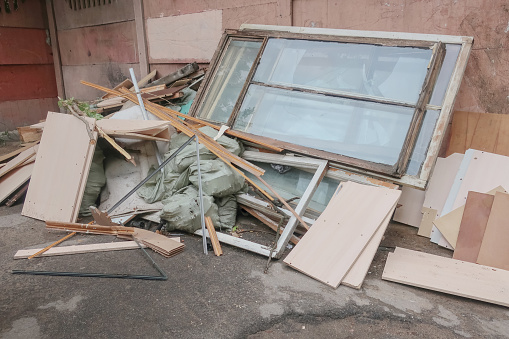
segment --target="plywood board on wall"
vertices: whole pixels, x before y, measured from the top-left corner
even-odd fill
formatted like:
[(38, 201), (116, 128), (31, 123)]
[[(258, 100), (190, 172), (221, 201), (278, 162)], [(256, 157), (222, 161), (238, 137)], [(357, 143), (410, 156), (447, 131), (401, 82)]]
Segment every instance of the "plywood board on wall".
[(209, 62), (213, 55), (221, 38), (223, 32), (222, 25), (222, 10), (215, 10), (198, 13), (150, 19), (146, 19), (146, 28), (149, 59), (151, 63), (179, 62), (179, 60), (193, 60), (199, 62)]
[(138, 54), (136, 38), (136, 28), (134, 20), (126, 22), (80, 28), (58, 32), (58, 37), (62, 64), (63, 66), (108, 63), (138, 63)]
[(4, 65), (11, 64), (53, 64), (53, 57), (51, 51), (51, 47), (47, 41), (47, 33), (45, 29), (23, 28), (0, 27), (0, 64)]
[(79, 10), (74, 10), (70, 8), (68, 1), (54, 1), (55, 18), (58, 30), (66, 30), (80, 27), (93, 26), (125, 21), (134, 20), (134, 15), (133, 0), (123, 0), (121, 1), (112, 1), (109, 3), (99, 5)]
[(0, 102), (0, 128), (4, 130), (12, 130), (18, 127), (32, 124), (38, 122), (46, 117), (48, 111), (58, 111), (57, 98), (53, 97), (54, 98), (32, 99), (26, 100), (8, 101)]
[(509, 126), (509, 116), (504, 114), (495, 114), (454, 111), (451, 129), (451, 136), (447, 151), (447, 154), (458, 153), (463, 153), (470, 148), (478, 150), (502, 155), (509, 156)]
[(228, 9), (256, 5), (281, 2), (278, 0), (237, 0), (235, 1), (229, 0), (175, 0), (171, 1), (163, 0), (143, 0), (145, 15), (146, 18), (156, 18), (188, 14), (214, 10)]
[(278, 24), (277, 9), (277, 3), (269, 3), (267, 4), (262, 4), (223, 9), (222, 12), (222, 25), (223, 29), (239, 29), (242, 24), (259, 24), (274, 25)]
[(8, 101), (57, 97), (57, 89), (53, 64), (45, 65), (0, 65), (0, 101)]
[[(16, 11), (11, 11), (11, 13), (6, 13), (4, 9), (0, 13), (0, 27), (14, 27), (37, 28), (43, 29), (47, 28), (46, 21), (46, 8), (44, 0), (34, 0), (30, 1), (26, 1), (20, 4), (20, 9)], [(13, 7), (13, 2), (10, 2), (12, 10)]]
[(65, 90), (67, 98), (72, 97), (82, 100), (92, 100), (102, 96), (104, 93), (100, 91), (81, 84), (79, 80), (85, 80), (108, 88), (112, 88), (127, 78), (130, 78), (129, 68), (133, 68), (136, 76), (139, 78), (139, 64), (126, 64), (108, 63), (106, 64), (71, 66), (63, 66), (62, 68), (65, 86)]
[[(72, 115), (49, 112), (46, 121), (29, 187), (23, 208), (22, 214), (36, 219), (69, 222), (74, 222), (77, 217), (82, 197), (82, 191), (87, 179), (98, 133), (92, 132), (95, 139), (91, 140), (88, 134), (85, 123)], [(91, 128), (95, 127), (95, 119), (86, 118)]]

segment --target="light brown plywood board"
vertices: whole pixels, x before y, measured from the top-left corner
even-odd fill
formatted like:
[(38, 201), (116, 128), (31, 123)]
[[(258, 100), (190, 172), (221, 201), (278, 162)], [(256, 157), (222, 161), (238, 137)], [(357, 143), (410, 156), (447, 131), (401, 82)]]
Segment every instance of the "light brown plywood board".
[(453, 257), (455, 259), (475, 263), (477, 259), (491, 210), (494, 198), (494, 195), (479, 193), (470, 191), (468, 195), (463, 214)]
[[(22, 212), (26, 216), (41, 220), (49, 220), (67, 222), (72, 222), (76, 220), (93, 154), (98, 133), (93, 132), (94, 139), (90, 140), (85, 123), (71, 115), (49, 112), (47, 118), (38, 152), (34, 169)], [(86, 118), (91, 129), (95, 127), (95, 119)]]
[(105, 133), (113, 137), (117, 137), (146, 140), (150, 140), (169, 141), (170, 137), (169, 128), (170, 124), (164, 121), (150, 120), (132, 120), (110, 119), (97, 120), (97, 124)]
[(382, 279), (459, 296), (505, 306), (509, 306), (509, 271), (502, 270), (458, 260), (400, 248), (396, 248), (395, 253), (389, 253), (383, 273)]
[[(435, 220), (433, 224), (438, 228), (442, 235), (455, 250), (460, 227), (464, 212), (465, 205), (459, 207), (447, 214)], [(497, 192), (506, 192), (502, 186), (498, 186), (485, 194), (493, 195)]]
[(341, 284), (353, 288), (360, 289), (380, 244), (393, 214), (394, 209), (389, 212), (389, 213), (384, 220), (362, 252), (341, 282)]
[(0, 203), (6, 199), (16, 191), (20, 187), (29, 180), (35, 165), (33, 162), (22, 166), (15, 169), (3, 177), (0, 181)]
[(331, 200), (322, 214), (285, 259), (284, 262), (294, 268), (336, 289), (341, 282), (389, 213), (394, 209), (401, 193), (401, 191), (384, 188), (364, 185), (351, 182), (342, 183), (342, 188)]
[(509, 200), (509, 194), (497, 192), (495, 196), (484, 234), (478, 257), (476, 262), (479, 264), (500, 268), (505, 270), (509, 270)]

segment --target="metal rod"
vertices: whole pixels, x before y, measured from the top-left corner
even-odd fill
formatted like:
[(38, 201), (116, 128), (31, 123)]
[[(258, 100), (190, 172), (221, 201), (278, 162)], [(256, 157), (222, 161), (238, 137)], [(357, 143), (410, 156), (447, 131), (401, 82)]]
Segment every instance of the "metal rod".
[(203, 237), (202, 236), (204, 254), (208, 255), (207, 242), (205, 220), (204, 212), (203, 199), (202, 183), (201, 176), (200, 158), (199, 151), (199, 140), (197, 136), (195, 135), (196, 139), (196, 143), (197, 163), (198, 176), (199, 196), (200, 209), (201, 221), (201, 225)]
[(153, 267), (161, 274), (160, 276), (142, 275), (120, 274), (94, 273), (71, 272), (49, 271), (41, 271), (19, 270), (12, 270), (11, 273), (14, 274), (36, 275), (53, 276), (61, 276), (84, 277), (109, 278), (129, 279), (150, 280), (161, 280), (163, 281), (168, 280), (168, 277), (164, 271), (157, 265), (153, 259), (148, 253), (141, 245), (140, 243), (134, 240), (138, 245), (145, 255), (149, 260)]
[(106, 214), (110, 214), (117, 208), (127, 199), (134, 193), (149, 180), (157, 173), (166, 165), (179, 153), (197, 137), (195, 136), (194, 136), (190, 138), (181, 146), (173, 153), (155, 170), (151, 173), (135, 187), (106, 212), (108, 213)]
[[(134, 86), (138, 101), (138, 103), (141, 109), (142, 115), (144, 120), (149, 120), (147, 112), (141, 95), (137, 80), (135, 76), (133, 68), (129, 69), (132, 81)], [(161, 155), (159, 153), (156, 141), (153, 141), (153, 146), (154, 146), (157, 159), (159, 165), (161, 165), (162, 161)]]

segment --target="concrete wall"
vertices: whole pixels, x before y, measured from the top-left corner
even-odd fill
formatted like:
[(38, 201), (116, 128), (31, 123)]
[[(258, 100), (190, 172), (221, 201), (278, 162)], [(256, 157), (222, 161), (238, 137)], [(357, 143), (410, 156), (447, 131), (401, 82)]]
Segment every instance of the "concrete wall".
[(57, 110), (57, 92), (52, 53), (47, 30), (48, 26), (46, 18), (45, 4), (43, 0), (35, 0), (21, 3), (18, 10), (7, 14), (4, 10), (0, 14), (0, 131), (11, 130), (19, 126), (35, 123), (46, 117), (47, 110)]

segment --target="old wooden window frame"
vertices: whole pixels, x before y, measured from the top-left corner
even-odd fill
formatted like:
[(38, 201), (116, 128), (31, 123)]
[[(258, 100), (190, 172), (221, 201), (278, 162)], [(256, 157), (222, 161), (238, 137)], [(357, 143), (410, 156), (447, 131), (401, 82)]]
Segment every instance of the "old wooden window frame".
[[(393, 166), (361, 160), (273, 139), (243, 132), (247, 137), (277, 146), (290, 151), (331, 161), (331, 166), (335, 166), (346, 175), (352, 171), (358, 174), (391, 182), (423, 189), (426, 184), (437, 157), (446, 127), (450, 118), (455, 97), (458, 91), (473, 41), (470, 37), (401, 33), (361, 31), (292, 27), (256, 25), (243, 25), (240, 30), (226, 30), (215, 53), (211, 63), (211, 69), (198, 92), (190, 114), (196, 116), (202, 105), (204, 96), (208, 89), (231, 39), (257, 39), (263, 43), (261, 47), (245, 82), (234, 108), (227, 125), (232, 126), (255, 73), (269, 38), (281, 38), (358, 43), (405, 47), (426, 47), (434, 49), (427, 75), (418, 100), (410, 126), (397, 163)], [(432, 109), (440, 112), (430, 144), (419, 174), (415, 176), (405, 174), (421, 125), (426, 109)], [(461, 48), (441, 106), (432, 106), (428, 104), (445, 54), (444, 44), (459, 44)], [(373, 101), (370, 96), (345, 94), (341, 97), (352, 97), (366, 101)], [(387, 100), (392, 104), (402, 104), (392, 100)]]
[[(276, 163), (301, 168), (314, 169), (314, 174), (308, 186), (299, 200), (295, 212), (302, 218), (315, 192), (323, 178), (326, 174), (328, 169), (328, 161), (304, 157), (290, 156), (274, 154), (268, 157), (256, 159), (258, 161), (268, 163)], [(271, 251), (270, 247), (229, 235), (221, 232), (217, 232), (218, 241), (269, 257), (272, 253), (272, 258), (280, 258), (284, 251), (299, 222), (295, 216), (291, 214), (282, 234), (280, 236), (275, 248)], [(202, 229), (195, 231), (195, 235), (203, 236)], [(208, 236), (207, 230), (205, 235)]]

